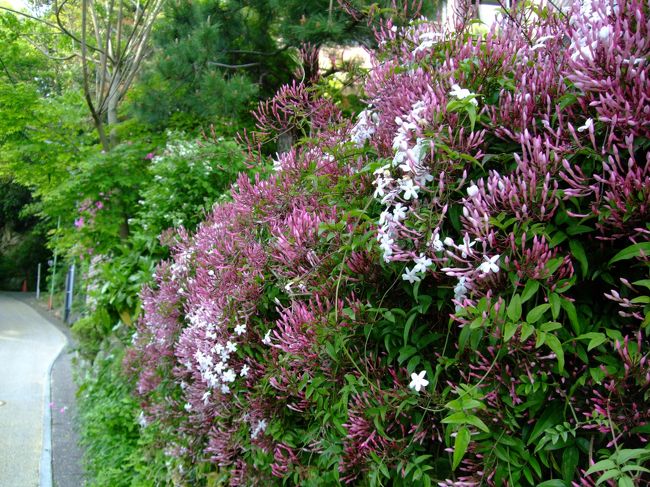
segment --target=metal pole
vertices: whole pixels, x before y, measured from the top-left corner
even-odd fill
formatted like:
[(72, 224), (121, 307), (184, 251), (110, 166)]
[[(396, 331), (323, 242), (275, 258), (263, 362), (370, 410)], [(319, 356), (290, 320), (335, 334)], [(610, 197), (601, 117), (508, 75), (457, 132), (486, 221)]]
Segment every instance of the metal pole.
[(70, 317), (73, 298), (73, 293), (75, 273), (75, 264), (73, 263), (70, 267), (68, 271), (66, 282), (65, 308), (64, 311), (64, 321), (69, 324)]
[(40, 291), (41, 271), (41, 263), (38, 263), (37, 268), (37, 273), (36, 292), (36, 300), (40, 299)]
[(63, 313), (63, 319), (65, 323), (67, 323), (68, 315), (67, 316), (68, 310), (68, 305), (67, 307), (68, 297), (67, 293), (69, 282), (69, 268), (66, 273), (64, 287), (64, 292)]
[[(50, 296), (49, 298), (48, 309), (52, 310), (53, 304), (53, 300), (55, 285), (56, 272), (57, 258), (57, 251), (56, 246), (54, 250), (54, 255), (52, 271), (52, 276), (50, 290)], [(60, 216), (57, 223), (57, 234), (58, 236), (58, 231), (60, 227)]]

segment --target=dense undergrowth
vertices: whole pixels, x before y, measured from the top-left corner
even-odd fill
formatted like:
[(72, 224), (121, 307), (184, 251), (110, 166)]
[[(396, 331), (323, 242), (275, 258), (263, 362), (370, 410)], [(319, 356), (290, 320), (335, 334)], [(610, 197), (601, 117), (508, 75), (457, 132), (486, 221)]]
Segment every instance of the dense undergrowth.
[[(123, 363), (131, 379), (116, 375), (105, 385), (101, 374), (117, 374), (117, 355), (101, 358), (93, 395), (120, 414), (104, 416), (99, 402), (87, 410), (86, 422), (105, 425), (90, 433), (111, 468), (97, 475), (98, 485), (497, 485), (641, 485), (648, 482), (650, 365), (648, 361), (650, 152), (650, 128), (648, 67), (650, 12), (647, 2), (628, 0), (613, 5), (596, 0), (565, 14), (534, 6), (517, 11), (484, 36), (463, 25), (453, 35), (422, 19), (400, 29), (387, 22), (378, 34), (380, 47), (365, 85), (367, 108), (354, 120), (345, 119), (334, 104), (298, 84), (283, 88), (273, 101), (260, 107), (257, 117), (262, 138), (289, 131), (305, 135), (298, 144), (275, 160), (271, 176), (241, 174), (228, 195), (194, 231), (177, 230), (170, 259), (156, 266), (155, 281), (142, 292), (143, 314)], [(123, 451), (109, 461), (111, 446), (124, 433)], [(117, 473), (120, 464), (129, 468), (121, 479)], [(130, 383), (137, 400), (126, 394)]]
[[(269, 483), (275, 477), (296, 484), (441, 482), (456, 475), (464, 482), (522, 485), (547, 480), (589, 482), (587, 471), (603, 471), (624, 483), (642, 474), (647, 415), (648, 366), (644, 346), (647, 228), (647, 114), (628, 102), (647, 88), (644, 73), (647, 50), (645, 6), (631, 1), (614, 12), (599, 4), (589, 12), (573, 12), (569, 24), (560, 17), (521, 18), (482, 38), (464, 34), (446, 37), (424, 22), (403, 31), (386, 26), (377, 63), (365, 87), (370, 103), (354, 127), (345, 124), (327, 102), (311, 100), (299, 85), (279, 93), (275, 114), (310, 114), (304, 119), (268, 120), (268, 110), (259, 120), (279, 130), (310, 123), (313, 136), (276, 161), (277, 175), (252, 182), (242, 176), (232, 192), (233, 202), (218, 206), (194, 236), (181, 232), (172, 261), (158, 268), (156, 286), (144, 294), (145, 315), (129, 363), (138, 375), (146, 422), (163, 426), (159, 440), (177, 469), (193, 480), (203, 462), (215, 463), (214, 476), (232, 484)], [(613, 65), (619, 74), (604, 98), (600, 92)]]

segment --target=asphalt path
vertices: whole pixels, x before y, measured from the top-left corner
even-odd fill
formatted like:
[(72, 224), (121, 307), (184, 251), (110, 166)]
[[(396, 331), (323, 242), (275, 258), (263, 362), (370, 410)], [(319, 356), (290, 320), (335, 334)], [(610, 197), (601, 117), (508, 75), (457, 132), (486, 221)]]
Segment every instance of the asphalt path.
[(51, 485), (50, 429), (49, 374), (51, 366), (67, 342), (65, 335), (28, 305), (6, 294), (0, 293), (0, 487), (28, 487), (37, 486), (46, 487)]

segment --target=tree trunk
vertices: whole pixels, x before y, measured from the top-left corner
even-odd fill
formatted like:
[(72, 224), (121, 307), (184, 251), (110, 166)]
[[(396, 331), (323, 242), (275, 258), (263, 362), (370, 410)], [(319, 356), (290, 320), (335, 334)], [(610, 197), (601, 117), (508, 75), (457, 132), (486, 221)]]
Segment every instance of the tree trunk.
[(121, 83), (121, 74), (120, 70), (116, 70), (113, 74), (112, 79), (110, 79), (109, 91), (107, 99), (107, 121), (110, 132), (109, 131), (110, 144), (111, 148), (116, 146), (119, 143), (117, 130), (118, 118), (119, 91), (119, 87)]

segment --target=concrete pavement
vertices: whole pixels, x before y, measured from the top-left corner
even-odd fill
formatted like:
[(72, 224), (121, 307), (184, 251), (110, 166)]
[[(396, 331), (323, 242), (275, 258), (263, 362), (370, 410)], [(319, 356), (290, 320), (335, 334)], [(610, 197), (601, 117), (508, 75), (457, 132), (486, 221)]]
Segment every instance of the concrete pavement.
[(67, 342), (65, 335), (28, 305), (6, 294), (0, 293), (0, 487), (30, 487), (35, 486), (48, 487), (51, 483), (51, 465), (49, 437), (49, 404), (45, 404), (45, 397), (49, 390), (49, 379), (50, 367)]

